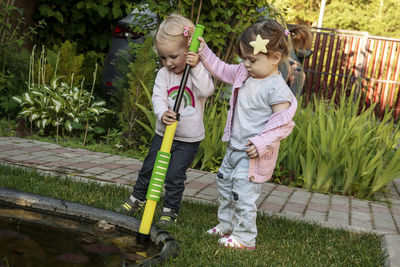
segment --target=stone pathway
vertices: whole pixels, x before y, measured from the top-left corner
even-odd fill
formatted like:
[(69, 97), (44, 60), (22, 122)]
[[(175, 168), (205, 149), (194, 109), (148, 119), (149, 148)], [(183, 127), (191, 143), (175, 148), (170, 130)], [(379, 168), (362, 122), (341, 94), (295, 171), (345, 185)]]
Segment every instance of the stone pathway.
[[(262, 194), (257, 203), (260, 210), (268, 214), (275, 214), (281, 216), (315, 222), (330, 227), (339, 227), (351, 230), (374, 232), (383, 236), (383, 247), (389, 255), (386, 266), (400, 266), (400, 177), (390, 185), (389, 190), (385, 197), (386, 202), (375, 202), (334, 195), (327, 195), (270, 183), (263, 184)], [(138, 160), (105, 153), (93, 152), (83, 149), (66, 148), (59, 145), (32, 140), (13, 137), (0, 137), (0, 163), (34, 168), (46, 172), (64, 174), (77, 177), (94, 179), (105, 182), (109, 182), (127, 185), (133, 185), (143, 162)], [(190, 199), (215, 203), (217, 199), (217, 190), (215, 180), (215, 174), (193, 169), (189, 169), (187, 173), (188, 177), (184, 194), (186, 199)]]

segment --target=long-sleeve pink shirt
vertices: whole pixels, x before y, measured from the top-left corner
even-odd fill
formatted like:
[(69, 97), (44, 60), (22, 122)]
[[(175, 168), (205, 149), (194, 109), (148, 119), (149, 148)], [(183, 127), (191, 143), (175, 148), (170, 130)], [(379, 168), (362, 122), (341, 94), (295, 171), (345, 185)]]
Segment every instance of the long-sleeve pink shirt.
[[(297, 107), (297, 99), (293, 96), (291, 100), (291, 104), (288, 109), (273, 114), (268, 121), (260, 133), (249, 139), (255, 146), (258, 153), (258, 157), (250, 160), (248, 178), (254, 182), (261, 183), (271, 179), (275, 167), (279, 149), (280, 141), (288, 136), (291, 132), (295, 124), (292, 120), (295, 114)], [(235, 65), (228, 64), (222, 61), (206, 46), (204, 50), (199, 54), (202, 62), (209, 72), (216, 78), (233, 86), (232, 93), (230, 100), (230, 108), (228, 112), (227, 120), (222, 141), (229, 142), (232, 128), (232, 120), (238, 92), (244, 81), (250, 76), (242, 63)]]
[[(186, 142), (195, 142), (200, 141), (205, 137), (205, 132), (203, 120), (204, 110), (206, 100), (214, 91), (214, 85), (210, 75), (201, 62), (191, 69), (187, 81), (179, 111), (180, 117), (175, 134), (174, 140)], [(163, 136), (165, 131), (166, 126), (161, 121), (162, 116), (166, 110), (173, 109), (175, 101), (182, 77), (182, 75), (178, 75), (167, 70), (164, 66), (158, 71), (153, 89), (152, 100), (153, 108), (156, 118), (156, 134)]]

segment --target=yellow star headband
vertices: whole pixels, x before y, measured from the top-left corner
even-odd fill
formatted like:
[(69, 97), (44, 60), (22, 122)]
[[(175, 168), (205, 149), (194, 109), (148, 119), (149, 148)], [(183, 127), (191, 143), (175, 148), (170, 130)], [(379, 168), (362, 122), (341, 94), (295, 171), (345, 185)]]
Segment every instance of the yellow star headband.
[(250, 43), (248, 44), (254, 48), (253, 54), (256, 55), (260, 52), (267, 53), (267, 49), (266, 47), (269, 42), (270, 42), (269, 39), (262, 39), (260, 35), (258, 33), (255, 41), (248, 42)]

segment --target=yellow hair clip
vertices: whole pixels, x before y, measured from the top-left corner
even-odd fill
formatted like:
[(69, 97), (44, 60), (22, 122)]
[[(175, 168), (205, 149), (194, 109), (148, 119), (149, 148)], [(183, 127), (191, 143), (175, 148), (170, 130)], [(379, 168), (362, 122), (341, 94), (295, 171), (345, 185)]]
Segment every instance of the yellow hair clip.
[(256, 55), (260, 52), (267, 53), (267, 49), (266, 47), (269, 42), (270, 42), (269, 39), (262, 39), (260, 35), (258, 33), (255, 41), (248, 42), (250, 43), (248, 44), (254, 48), (253, 54)]

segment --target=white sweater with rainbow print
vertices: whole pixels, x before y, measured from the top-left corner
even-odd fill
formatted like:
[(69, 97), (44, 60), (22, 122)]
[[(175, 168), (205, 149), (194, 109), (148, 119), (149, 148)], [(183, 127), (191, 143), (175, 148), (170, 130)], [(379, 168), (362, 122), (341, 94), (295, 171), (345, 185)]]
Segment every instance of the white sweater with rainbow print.
[[(201, 141), (205, 135), (203, 120), (204, 109), (206, 100), (214, 91), (214, 85), (211, 76), (200, 61), (199, 64), (191, 69), (186, 85), (180, 109), (179, 108), (180, 119), (175, 134), (174, 140), (186, 142), (194, 142)], [(178, 75), (172, 72), (168, 71), (166, 67), (162, 67), (157, 74), (153, 90), (152, 100), (154, 112), (156, 116), (156, 134), (163, 136), (166, 126), (161, 122), (161, 118), (164, 112), (168, 109), (173, 110), (174, 105), (182, 77), (182, 75)]]

